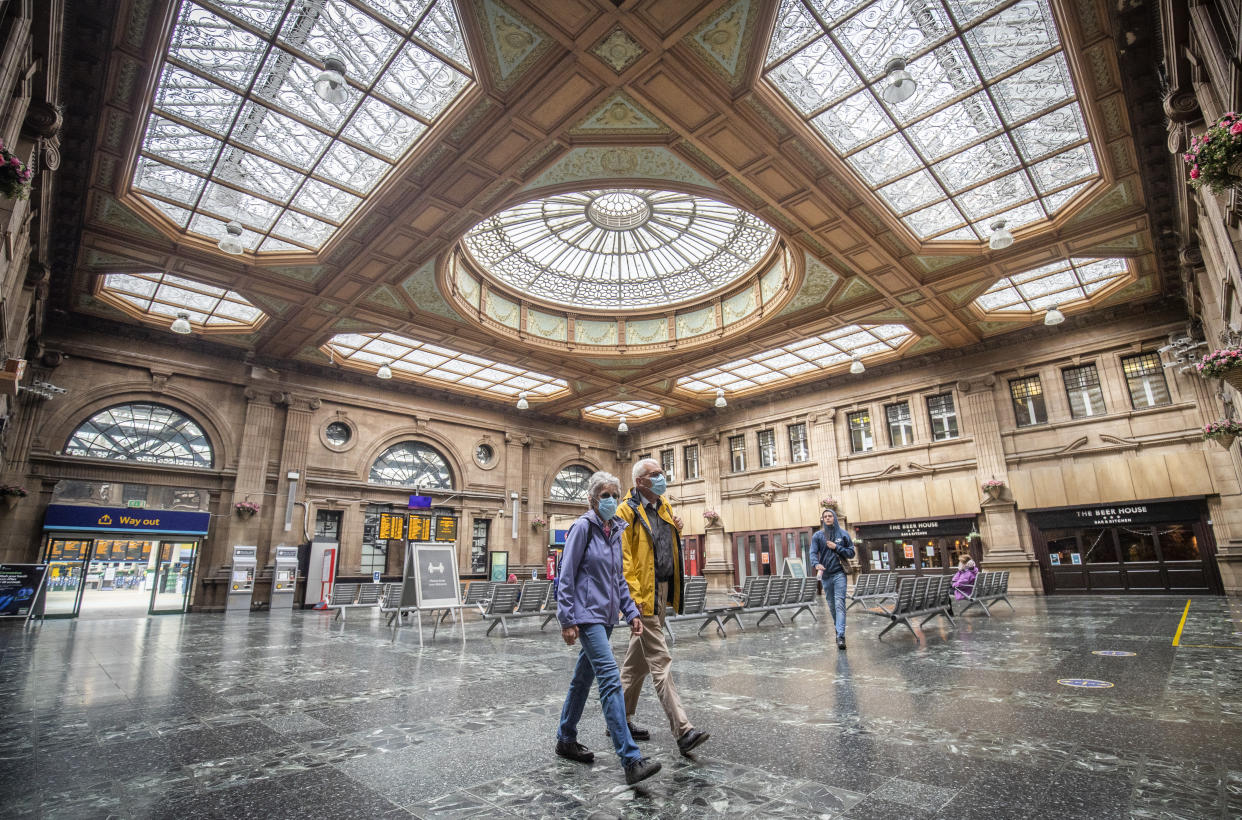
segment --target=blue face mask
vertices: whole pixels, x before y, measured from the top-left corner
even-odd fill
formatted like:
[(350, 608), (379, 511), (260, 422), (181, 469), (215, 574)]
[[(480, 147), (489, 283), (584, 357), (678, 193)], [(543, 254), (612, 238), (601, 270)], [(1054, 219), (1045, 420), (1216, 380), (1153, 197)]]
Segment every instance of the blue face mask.
[(614, 498), (600, 498), (598, 502), (598, 507), (597, 511), (599, 516), (605, 523), (615, 516), (617, 509), (618, 501)]
[(667, 481), (664, 475), (660, 475), (649, 478), (650, 485), (649, 490), (657, 496), (661, 496), (667, 491)]

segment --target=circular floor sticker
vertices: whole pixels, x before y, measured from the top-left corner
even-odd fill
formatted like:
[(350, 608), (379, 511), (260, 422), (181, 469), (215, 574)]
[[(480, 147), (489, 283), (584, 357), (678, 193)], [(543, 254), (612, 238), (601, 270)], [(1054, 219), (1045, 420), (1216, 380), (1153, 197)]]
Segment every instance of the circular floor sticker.
[(1096, 650), (1091, 653), (1098, 656), (1121, 657), (1132, 657), (1138, 654), (1134, 652), (1114, 650)]
[(1115, 685), (1110, 682), (1099, 680), (1070, 678), (1072, 679), (1059, 679), (1057, 682), (1061, 685), (1077, 688), (1083, 688), (1096, 689), (1111, 688)]

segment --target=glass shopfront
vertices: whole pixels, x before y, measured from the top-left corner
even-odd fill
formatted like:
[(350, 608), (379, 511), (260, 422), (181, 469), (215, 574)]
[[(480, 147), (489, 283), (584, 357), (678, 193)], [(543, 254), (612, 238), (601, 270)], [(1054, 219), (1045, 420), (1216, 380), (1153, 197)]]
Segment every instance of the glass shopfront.
[(1171, 500), (1032, 511), (1027, 513), (1046, 593), (1159, 594), (1220, 593), (1222, 589), (1215, 562), (1213, 538), (1203, 498)]
[(735, 551), (734, 575), (736, 585), (742, 585), (746, 577), (759, 576), (782, 575), (786, 558), (801, 558), (805, 566), (809, 566), (810, 541), (814, 528), (803, 528), (756, 531), (735, 533), (731, 535)]
[(974, 517), (949, 517), (861, 524), (855, 528), (856, 559), (864, 572), (896, 571), (913, 576), (936, 574), (954, 571), (959, 554), (968, 552), (981, 564), (981, 549), (976, 538), (973, 545), (967, 535), (975, 530), (976, 521)]

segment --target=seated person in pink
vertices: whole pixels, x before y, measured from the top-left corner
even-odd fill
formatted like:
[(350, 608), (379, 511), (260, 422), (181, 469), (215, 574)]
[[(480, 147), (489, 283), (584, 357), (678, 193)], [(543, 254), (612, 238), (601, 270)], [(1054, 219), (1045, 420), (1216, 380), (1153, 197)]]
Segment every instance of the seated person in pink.
[(973, 560), (966, 554), (961, 554), (959, 558), (958, 569), (952, 580), (955, 598), (961, 600), (968, 598), (973, 591), (976, 579), (979, 573), (979, 569)]

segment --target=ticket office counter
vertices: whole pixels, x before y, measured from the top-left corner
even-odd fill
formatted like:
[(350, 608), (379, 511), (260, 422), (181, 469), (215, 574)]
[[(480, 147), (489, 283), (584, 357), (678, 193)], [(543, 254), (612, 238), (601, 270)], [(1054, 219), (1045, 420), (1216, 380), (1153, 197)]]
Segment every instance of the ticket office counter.
[(1203, 497), (1181, 499), (1131, 502), (1123, 504), (1036, 510), (1027, 512), (1045, 591), (1050, 594), (1222, 594), (1222, 586), (1215, 558), (1215, 544)]

